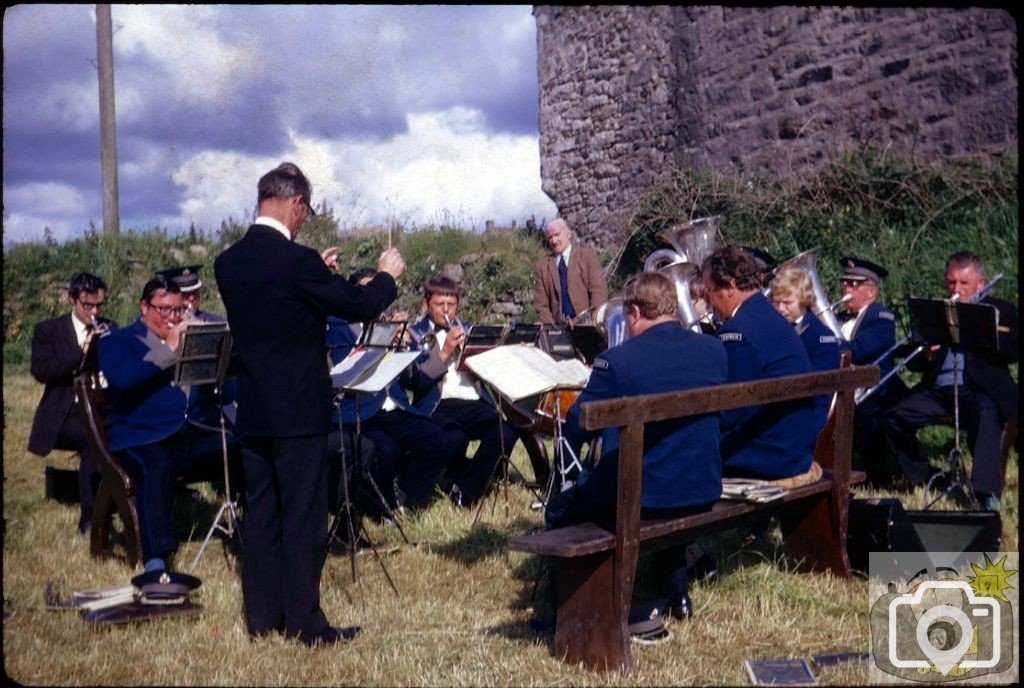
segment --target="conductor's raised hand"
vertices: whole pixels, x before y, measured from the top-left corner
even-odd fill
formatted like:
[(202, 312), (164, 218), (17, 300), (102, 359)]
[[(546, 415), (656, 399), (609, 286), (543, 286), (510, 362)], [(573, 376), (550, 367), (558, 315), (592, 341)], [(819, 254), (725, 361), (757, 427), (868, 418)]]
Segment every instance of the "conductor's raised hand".
[(379, 272), (386, 272), (392, 276), (396, 281), (403, 273), (405, 269), (405, 263), (399, 251), (395, 248), (389, 248), (382, 252), (378, 260), (377, 268)]
[(338, 262), (338, 247), (331, 247), (321, 252), (321, 257), (328, 269), (334, 272), (337, 268)]

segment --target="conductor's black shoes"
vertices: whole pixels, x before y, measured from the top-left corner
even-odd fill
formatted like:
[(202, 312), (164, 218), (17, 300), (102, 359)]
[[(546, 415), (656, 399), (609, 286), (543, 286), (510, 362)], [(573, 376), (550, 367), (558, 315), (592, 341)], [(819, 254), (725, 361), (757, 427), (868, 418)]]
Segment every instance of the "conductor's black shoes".
[(687, 593), (678, 597), (670, 598), (666, 606), (665, 612), (664, 616), (670, 616), (674, 619), (680, 620), (689, 618), (693, 616), (692, 603)]
[(304, 643), (312, 647), (333, 645), (347, 643), (354, 639), (362, 630), (360, 626), (346, 627), (339, 627), (328, 626), (321, 633), (310, 640), (303, 640)]

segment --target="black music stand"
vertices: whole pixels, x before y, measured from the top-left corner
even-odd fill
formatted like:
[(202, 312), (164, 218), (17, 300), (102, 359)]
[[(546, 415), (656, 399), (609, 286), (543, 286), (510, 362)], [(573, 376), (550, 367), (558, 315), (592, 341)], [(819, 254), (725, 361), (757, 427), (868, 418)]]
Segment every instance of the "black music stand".
[[(332, 384), (340, 393), (335, 400), (339, 406), (346, 392), (355, 394), (356, 412), (355, 454), (361, 456), (361, 422), (359, 406), (360, 395), (378, 393), (384, 390), (420, 355), (419, 351), (399, 352), (392, 349), (400, 330), (389, 331), (381, 334), (376, 341), (387, 341), (384, 345), (358, 348), (331, 372)], [(343, 517), (347, 520), (349, 554), (353, 580), (361, 585), (356, 564), (356, 553), (360, 539), (367, 542), (395, 594), (399, 592), (384, 563), (380, 553), (367, 536), (362, 515), (358, 514), (358, 519), (353, 517), (357, 512), (352, 502), (348, 482), (347, 460), (342, 427), (339, 421), (340, 449), (342, 460), (341, 476), (343, 492), (343, 500), (329, 530), (324, 556), (325, 560)], [(410, 543), (397, 519), (369, 472), (365, 470), (363, 477), (370, 482), (383, 509), (397, 526), (405, 542)], [(373, 325), (368, 341), (375, 341), (372, 335)]]
[[(916, 340), (932, 345), (937, 345), (980, 353), (995, 353), (998, 349), (998, 312), (995, 307), (985, 304), (965, 303), (944, 299), (909, 298), (908, 302), (912, 331)], [(938, 476), (949, 474), (948, 485), (923, 508), (927, 510), (940, 499), (958, 490), (963, 493), (969, 506), (977, 511), (980, 506), (967, 476), (960, 447), (959, 426), (959, 401), (957, 376), (961, 373), (957, 366), (958, 358), (953, 356), (954, 422), (954, 445), (947, 458), (943, 471), (932, 476), (925, 486), (926, 494), (932, 491), (932, 485)]]
[(223, 402), (222, 388), (227, 375), (232, 349), (232, 339), (227, 322), (191, 322), (186, 326), (181, 335), (173, 382), (176, 386), (213, 384), (220, 403), (220, 427), (225, 489), (225, 498), (201, 546), (188, 571), (189, 575), (193, 572), (215, 531), (219, 530), (229, 537), (233, 537), (239, 521), (236, 503), (232, 497), (226, 435), (226, 420)]

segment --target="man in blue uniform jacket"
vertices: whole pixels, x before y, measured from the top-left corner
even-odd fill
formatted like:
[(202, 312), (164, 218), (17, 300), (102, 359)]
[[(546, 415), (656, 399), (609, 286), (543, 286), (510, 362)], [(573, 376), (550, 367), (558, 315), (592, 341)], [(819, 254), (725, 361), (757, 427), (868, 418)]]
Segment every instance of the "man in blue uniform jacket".
[[(623, 290), (623, 308), (629, 340), (602, 353), (595, 360), (589, 383), (568, 412), (563, 432), (575, 448), (596, 435), (580, 429), (580, 404), (592, 401), (670, 391), (676, 391), (725, 383), (727, 363), (724, 347), (712, 337), (685, 330), (677, 318), (676, 290), (670, 279), (660, 273), (644, 272), (628, 280)], [(710, 508), (721, 496), (721, 465), (717, 417), (703, 416), (648, 424), (645, 428), (641, 502), (641, 518), (664, 518), (680, 516)], [(617, 487), (618, 429), (607, 429), (602, 434), (602, 456), (595, 468), (583, 470), (575, 486), (551, 498), (546, 515), (547, 526), (553, 528), (589, 521), (614, 529)], [(677, 618), (691, 616), (684, 544), (655, 554), (654, 567), (668, 599), (668, 613)]]
[[(880, 283), (889, 274), (882, 266), (866, 260), (853, 257), (844, 257), (839, 261), (843, 271), (841, 281), (845, 312), (840, 317), (843, 339), (840, 343), (841, 350), (850, 350), (853, 365), (879, 365), (881, 378), (889, 373), (893, 366), (893, 354), (883, 355), (894, 347), (896, 340), (896, 317), (894, 312), (877, 301)], [(882, 412), (906, 394), (906, 387), (897, 375), (893, 377), (857, 404), (854, 421), (854, 445), (858, 466), (867, 471), (869, 480), (876, 483), (884, 481), (893, 468), (884, 466), (884, 454), (877, 424)]]
[[(728, 355), (728, 382), (743, 382), (810, 372), (809, 358), (795, 330), (772, 306), (761, 292), (760, 271), (756, 261), (739, 247), (727, 245), (706, 259), (702, 268), (702, 276), (709, 300), (723, 324), (716, 332)], [(722, 436), (721, 453), (726, 475), (772, 479), (798, 475), (810, 469), (817, 430), (814, 426), (811, 399), (799, 399), (788, 402), (742, 408), (721, 412), (720, 419)]]
[[(108, 382), (112, 406), (107, 433), (110, 450), (121, 454), (129, 471), (138, 483), (138, 507), (142, 552), (146, 572), (166, 569), (168, 557), (178, 548), (172, 526), (173, 487), (178, 476), (201, 468), (203, 474), (215, 478), (223, 467), (220, 427), (207, 424), (210, 418), (220, 417), (211, 395), (201, 394), (199, 388), (172, 384), (178, 348), (181, 340), (183, 307), (179, 287), (173, 282), (157, 276), (144, 286), (140, 303), (140, 316), (128, 327), (112, 331), (100, 340), (98, 353), (100, 368)], [(238, 452), (233, 438), (228, 451)]]

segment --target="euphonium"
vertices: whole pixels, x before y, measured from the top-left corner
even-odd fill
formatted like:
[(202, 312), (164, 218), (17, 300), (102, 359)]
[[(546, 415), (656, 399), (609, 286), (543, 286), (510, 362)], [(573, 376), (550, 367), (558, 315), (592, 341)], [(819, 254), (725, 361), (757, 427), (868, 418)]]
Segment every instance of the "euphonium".
[(658, 233), (657, 236), (671, 245), (673, 249), (659, 249), (651, 253), (645, 262), (644, 271), (658, 270), (673, 263), (688, 262), (699, 265), (714, 252), (718, 229), (721, 222), (721, 215), (696, 219), (676, 225)]
[(594, 316), (595, 326), (606, 341), (608, 348), (619, 345), (628, 339), (623, 311), (623, 302), (621, 297), (613, 297), (596, 308)]
[[(821, 320), (840, 340), (844, 340), (840, 325), (832, 309), (843, 300), (838, 301), (834, 304), (829, 301), (822, 284), (816, 268), (817, 253), (821, 247), (817, 247), (803, 252), (784, 262), (775, 269), (776, 274), (789, 267), (801, 268), (806, 272), (810, 280), (815, 301), (813, 311)], [(770, 298), (771, 292), (770, 286), (764, 290), (764, 295)]]
[(658, 271), (670, 278), (675, 286), (677, 297), (677, 314), (679, 319), (685, 327), (699, 333), (701, 329), (699, 323), (700, 317), (697, 313), (692, 298), (690, 285), (693, 280), (700, 278), (700, 271), (697, 265), (687, 262), (677, 262), (662, 267)]

